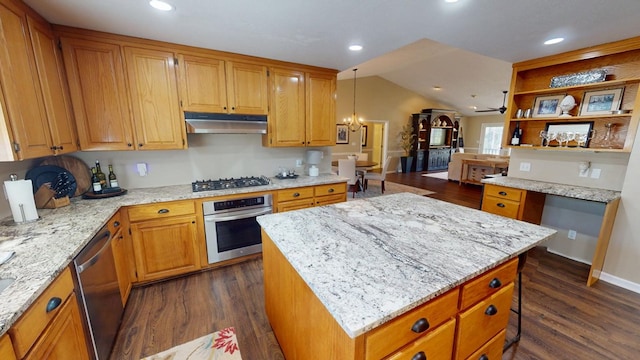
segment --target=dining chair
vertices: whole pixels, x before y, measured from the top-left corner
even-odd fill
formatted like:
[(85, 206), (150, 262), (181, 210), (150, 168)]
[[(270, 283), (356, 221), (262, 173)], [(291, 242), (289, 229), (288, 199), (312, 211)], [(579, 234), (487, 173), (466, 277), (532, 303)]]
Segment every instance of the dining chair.
[(355, 198), (355, 193), (360, 191), (360, 186), (359, 177), (356, 173), (356, 159), (338, 159), (338, 175), (345, 177), (350, 179), (347, 182), (348, 192), (352, 192), (352, 197)]
[[(356, 161), (368, 161), (368, 153), (357, 153), (355, 154), (356, 158)], [(356, 168), (356, 173), (362, 180), (363, 183), (364, 181), (364, 176), (367, 172), (367, 169), (361, 168), (357, 169)], [(363, 192), (365, 190), (364, 186), (363, 188)]]
[(381, 172), (368, 172), (364, 174), (364, 188), (366, 189), (368, 184), (368, 180), (376, 180), (381, 182), (381, 191), (384, 195), (385, 187), (385, 179), (388, 167), (390, 162), (391, 156), (387, 156), (383, 165), (381, 169)]

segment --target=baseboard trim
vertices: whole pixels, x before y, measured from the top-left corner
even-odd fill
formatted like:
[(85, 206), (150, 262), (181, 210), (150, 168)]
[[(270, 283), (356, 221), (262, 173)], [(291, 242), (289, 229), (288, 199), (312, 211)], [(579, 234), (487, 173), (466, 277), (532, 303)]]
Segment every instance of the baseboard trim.
[(591, 262), (584, 259), (582, 259), (566, 255), (566, 254), (556, 251), (552, 249), (547, 246), (547, 251), (550, 253), (567, 258), (574, 261), (589, 265), (591, 265)]
[(628, 280), (609, 274), (605, 272), (600, 272), (600, 280), (619, 287), (629, 290), (636, 293), (640, 294), (640, 284), (632, 282)]

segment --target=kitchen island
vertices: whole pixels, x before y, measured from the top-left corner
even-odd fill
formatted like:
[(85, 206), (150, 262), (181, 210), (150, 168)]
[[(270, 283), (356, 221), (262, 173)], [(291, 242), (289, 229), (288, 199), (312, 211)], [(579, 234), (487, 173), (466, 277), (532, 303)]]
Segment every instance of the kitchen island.
[[(265, 294), (267, 314), (286, 358), (316, 358), (371, 359), (400, 354), (407, 356), (405, 349), (413, 350), (421, 340), (417, 336), (434, 337), (441, 351), (440, 358), (451, 358), (459, 344), (454, 344), (455, 325), (477, 306), (465, 303), (465, 286), (495, 269), (508, 274), (487, 301), (499, 296), (508, 303), (501, 308), (501, 316), (508, 316), (517, 260), (518, 256), (552, 236), (555, 230), (412, 194), (403, 193), (260, 217), (258, 221), (263, 228), (263, 250)], [(415, 337), (398, 339), (396, 344), (378, 346), (394, 335), (378, 331), (397, 322), (406, 322), (405, 314), (413, 314), (416, 308), (429, 310), (431, 306), (447, 318), (429, 321), (425, 318), (410, 321), (414, 328)], [(464, 326), (457, 324), (458, 332)]]

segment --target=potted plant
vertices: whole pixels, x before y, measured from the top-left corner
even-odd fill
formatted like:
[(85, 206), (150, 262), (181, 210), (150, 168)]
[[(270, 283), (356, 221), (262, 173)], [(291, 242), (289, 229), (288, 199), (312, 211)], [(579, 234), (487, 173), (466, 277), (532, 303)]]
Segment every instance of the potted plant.
[(413, 159), (410, 155), (411, 150), (412, 150), (416, 140), (416, 135), (414, 132), (414, 128), (411, 122), (407, 122), (402, 128), (402, 131), (398, 134), (400, 146), (404, 150), (405, 156), (400, 157), (402, 172), (406, 173), (410, 171)]

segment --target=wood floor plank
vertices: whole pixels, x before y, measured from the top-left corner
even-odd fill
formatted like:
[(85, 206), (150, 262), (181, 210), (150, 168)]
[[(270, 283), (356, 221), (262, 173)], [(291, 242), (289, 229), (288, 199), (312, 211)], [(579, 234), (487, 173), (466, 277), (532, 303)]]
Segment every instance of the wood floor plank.
[[(523, 307), (521, 340), (503, 354), (503, 360), (552, 359), (556, 360), (625, 359), (639, 359), (640, 347), (640, 295), (600, 281), (592, 287), (585, 287), (589, 266), (547, 252), (545, 248), (540, 247), (531, 251), (522, 272)], [(245, 262), (133, 289), (111, 359), (115, 360), (138, 359), (161, 351), (229, 326), (235, 327), (242, 357), (246, 360), (280, 360), (284, 358), (265, 315), (261, 257)], [(468, 184), (459, 187), (457, 182), (425, 177), (417, 173), (389, 174), (386, 180), (435, 191), (430, 197), (478, 209), (483, 189), (479, 186)], [(512, 313), (506, 338), (514, 336), (516, 329), (516, 316)], [(514, 296), (513, 308), (517, 300)]]

